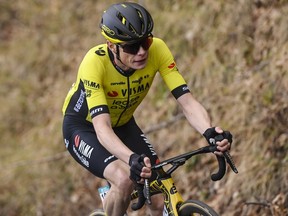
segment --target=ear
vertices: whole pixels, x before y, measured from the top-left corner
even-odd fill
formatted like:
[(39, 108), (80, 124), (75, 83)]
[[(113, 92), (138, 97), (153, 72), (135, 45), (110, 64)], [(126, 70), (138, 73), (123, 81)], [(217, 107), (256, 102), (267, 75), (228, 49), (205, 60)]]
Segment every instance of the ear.
[(107, 41), (107, 45), (110, 50), (114, 53), (116, 53), (116, 45), (108, 40)]

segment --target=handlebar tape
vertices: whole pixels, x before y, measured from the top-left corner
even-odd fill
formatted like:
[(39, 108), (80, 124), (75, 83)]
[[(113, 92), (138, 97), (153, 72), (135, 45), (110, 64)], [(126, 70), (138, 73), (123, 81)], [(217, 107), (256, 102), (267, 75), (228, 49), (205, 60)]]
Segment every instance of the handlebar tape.
[(211, 179), (214, 181), (218, 181), (218, 180), (222, 179), (225, 174), (226, 170), (226, 165), (225, 158), (221, 156), (216, 155), (218, 163), (219, 168), (217, 172), (218, 173), (215, 173), (211, 175)]

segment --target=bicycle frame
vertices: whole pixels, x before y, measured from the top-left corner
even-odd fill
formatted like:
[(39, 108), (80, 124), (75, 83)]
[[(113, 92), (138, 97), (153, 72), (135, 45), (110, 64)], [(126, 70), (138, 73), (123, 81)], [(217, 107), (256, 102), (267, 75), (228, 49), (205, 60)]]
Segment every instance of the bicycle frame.
[[(164, 198), (164, 205), (167, 211), (169, 216), (178, 216), (177, 210), (183, 201), (183, 199), (181, 195), (177, 190), (171, 175), (166, 174), (166, 176), (160, 179), (155, 180), (150, 183), (150, 193), (154, 195), (155, 194), (159, 194), (159, 193), (163, 194)], [(137, 198), (138, 198), (138, 192), (135, 190), (131, 195), (131, 199), (133, 200)]]
[[(177, 190), (173, 180), (171, 177), (167, 178), (161, 180), (160, 183), (156, 181), (153, 181), (158, 183), (156, 184), (159, 190), (161, 190), (161, 191), (164, 196), (164, 204), (168, 213), (169, 216), (178, 216), (178, 211), (177, 211), (183, 201), (183, 199), (181, 195)], [(153, 188), (153, 183), (152, 186)]]

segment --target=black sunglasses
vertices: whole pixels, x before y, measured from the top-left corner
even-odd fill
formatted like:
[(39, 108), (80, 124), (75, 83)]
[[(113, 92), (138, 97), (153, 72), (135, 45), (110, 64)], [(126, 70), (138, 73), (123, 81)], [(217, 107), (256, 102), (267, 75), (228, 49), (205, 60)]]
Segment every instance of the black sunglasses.
[(149, 49), (153, 41), (153, 37), (152, 35), (134, 43), (120, 44), (116, 44), (121, 47), (125, 53), (136, 55), (138, 52), (140, 48), (140, 45), (143, 49), (147, 50)]

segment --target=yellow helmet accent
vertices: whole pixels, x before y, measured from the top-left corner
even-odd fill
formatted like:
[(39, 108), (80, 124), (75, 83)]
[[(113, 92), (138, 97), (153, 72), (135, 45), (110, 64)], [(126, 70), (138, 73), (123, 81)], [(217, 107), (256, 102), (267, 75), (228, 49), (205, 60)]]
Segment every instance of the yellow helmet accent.
[(123, 43), (125, 41), (122, 41), (118, 39), (112, 38), (107, 35), (104, 30), (101, 30), (101, 33), (106, 39), (115, 44)]

